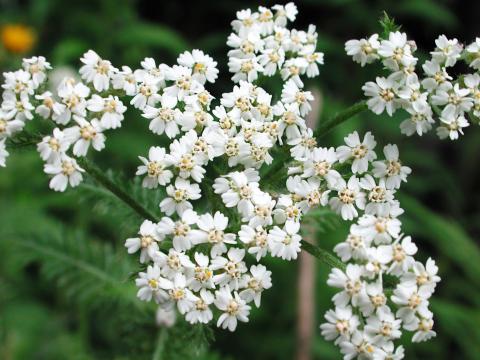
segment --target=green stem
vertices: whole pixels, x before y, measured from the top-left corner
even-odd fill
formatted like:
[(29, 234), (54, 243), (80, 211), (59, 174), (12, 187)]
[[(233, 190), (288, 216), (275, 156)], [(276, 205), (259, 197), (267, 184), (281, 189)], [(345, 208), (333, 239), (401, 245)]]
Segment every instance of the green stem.
[(165, 327), (162, 327), (159, 332), (159, 336), (158, 337), (157, 342), (152, 358), (152, 360), (160, 360), (162, 359), (162, 355), (165, 345), (167, 338), (167, 331)]
[(333, 128), (349, 119), (358, 114), (368, 109), (367, 104), (365, 100), (363, 100), (338, 113), (333, 117), (325, 121), (320, 123), (317, 128), (314, 132), (314, 137), (320, 138), (330, 132)]
[(158, 222), (159, 218), (144, 207), (139, 203), (129, 194), (119, 186), (112, 181), (105, 175), (103, 171), (99, 169), (96, 165), (86, 158), (79, 158), (77, 161), (82, 168), (94, 179), (100, 184), (117, 197), (136, 212), (142, 217), (150, 220), (154, 222)]
[(346, 264), (341, 261), (336, 257), (332, 254), (326, 250), (314, 245), (307, 241), (302, 240), (302, 248), (316, 258), (328, 265), (332, 268), (338, 268), (345, 271)]

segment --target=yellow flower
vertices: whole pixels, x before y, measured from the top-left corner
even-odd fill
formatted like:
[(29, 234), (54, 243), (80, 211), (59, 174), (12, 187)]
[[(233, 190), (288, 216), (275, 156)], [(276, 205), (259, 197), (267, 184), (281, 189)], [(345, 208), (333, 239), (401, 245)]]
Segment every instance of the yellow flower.
[(28, 52), (32, 47), (35, 41), (35, 36), (34, 31), (30, 28), (24, 25), (20, 24), (7, 24), (2, 27), (0, 31), (0, 37), (4, 47), (9, 51), (13, 53), (19, 53), (19, 54)]

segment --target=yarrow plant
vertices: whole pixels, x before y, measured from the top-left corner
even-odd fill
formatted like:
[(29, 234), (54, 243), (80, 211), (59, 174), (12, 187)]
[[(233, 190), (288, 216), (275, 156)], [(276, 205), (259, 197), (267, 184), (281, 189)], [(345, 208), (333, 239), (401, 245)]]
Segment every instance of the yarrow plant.
[[(216, 100), (207, 89), (218, 78), (217, 62), (200, 50), (182, 52), (174, 65), (158, 64), (151, 58), (145, 58), (138, 69), (116, 67), (90, 49), (81, 59), (80, 81), (67, 76), (54, 90), (48, 87), (49, 64), (44, 57), (24, 58), (22, 69), (4, 74), (3, 99), (0, 109), (0, 166), (5, 166), (8, 153), (5, 145), (18, 143), (25, 137), (35, 140), (52, 190), (62, 191), (80, 184), (87, 173), (144, 217), (137, 234), (124, 241), (128, 253), (137, 255), (142, 268), (136, 280), (139, 300), (158, 303), (157, 322), (172, 325), (178, 312), (191, 324), (216, 322), (217, 326), (234, 332), (240, 322), (248, 322), (251, 309), (261, 305), (262, 293), (272, 287), (272, 273), (260, 261), (269, 256), (295, 261), (302, 248), (314, 254), (323, 251), (302, 239), (301, 224), (312, 208), (327, 207), (346, 221), (355, 221), (346, 240), (333, 248), (341, 261), (330, 255), (323, 257), (332, 268), (327, 285), (339, 289), (320, 329), (324, 337), (338, 345), (345, 359), (402, 359), (404, 347), (394, 345), (404, 331), (413, 332), (412, 342), (423, 341), (435, 336), (429, 301), (440, 279), (435, 261), (429, 258), (425, 265), (414, 258), (418, 249), (411, 237), (402, 233), (399, 216), (404, 212), (395, 195), (412, 171), (401, 162), (397, 145), (387, 143), (380, 152), (372, 132), (361, 135), (354, 130), (339, 147), (321, 147), (317, 142), (320, 129), (315, 132), (304, 121), (311, 110), (312, 93), (304, 88), (304, 79), (318, 76), (324, 53), (317, 52), (317, 34), (312, 24), (307, 31), (288, 29), (298, 12), (295, 4), (238, 11), (229, 40), (228, 65), (235, 86)], [(432, 127), (434, 114), (439, 117), (438, 135), (455, 139), (467, 124), (466, 115), (476, 122), (480, 109), (479, 40), (463, 49), (458, 41), (439, 36), (431, 60), (424, 63), (425, 79), (415, 73), (415, 44), (399, 31), (391, 31), (385, 39), (376, 34), (367, 39), (347, 41), (346, 50), (361, 66), (379, 60), (391, 74), (364, 85), (368, 108), (378, 114), (385, 111), (390, 115), (401, 107), (411, 115), (401, 126), (403, 134), (422, 134)], [(85, 158), (89, 152), (104, 150), (109, 131), (121, 128), (128, 104), (139, 111), (146, 120), (149, 130), (169, 143), (168, 147), (153, 146), (140, 155), (137, 173), (144, 188), (163, 193), (158, 217), (119, 189)], [(51, 133), (38, 137), (21, 130), (36, 116), (52, 123)], [(271, 94), (255, 83), (259, 78), (279, 75), (284, 84), (278, 94)], [(462, 58), (477, 72), (453, 79), (446, 70)], [(334, 119), (325, 126), (334, 126), (360, 110), (358, 106)], [(282, 192), (272, 187), (272, 177), (283, 180)]]

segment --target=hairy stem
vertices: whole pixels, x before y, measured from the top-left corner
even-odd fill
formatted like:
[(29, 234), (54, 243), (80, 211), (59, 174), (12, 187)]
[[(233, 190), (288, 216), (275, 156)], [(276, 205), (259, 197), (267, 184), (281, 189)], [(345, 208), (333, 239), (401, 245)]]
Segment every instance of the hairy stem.
[(312, 244), (308, 241), (302, 240), (302, 248), (307, 252), (332, 268), (338, 268), (342, 270), (346, 269), (346, 265), (336, 257), (328, 251)]
[(99, 169), (96, 165), (86, 158), (79, 158), (78, 161), (79, 165), (94, 179), (105, 188), (113, 194), (136, 212), (142, 217), (150, 220), (154, 222), (158, 222), (159, 220), (157, 216), (153, 214), (139, 203), (139, 202), (119, 186), (112, 181), (106, 176), (105, 176), (103, 171)]
[(346, 109), (338, 113), (334, 116), (326, 121), (320, 122), (317, 128), (314, 132), (314, 137), (320, 138), (330, 132), (334, 128), (338, 125), (342, 123), (356, 115), (364, 111), (368, 108), (365, 100), (358, 102)]

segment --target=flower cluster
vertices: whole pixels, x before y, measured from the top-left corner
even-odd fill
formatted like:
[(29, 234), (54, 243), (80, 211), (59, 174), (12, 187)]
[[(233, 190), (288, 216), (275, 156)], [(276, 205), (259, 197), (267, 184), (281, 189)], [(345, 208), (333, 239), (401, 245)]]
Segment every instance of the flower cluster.
[[(327, 281), (328, 285), (341, 290), (333, 298), (335, 309), (327, 312), (325, 316), (327, 322), (321, 325), (322, 334), (328, 340), (334, 341), (340, 348), (345, 359), (359, 358), (372, 359), (402, 359), (405, 351), (402, 346), (395, 347), (393, 342), (402, 336), (401, 329), (414, 332), (412, 342), (426, 341), (436, 335), (433, 329), (433, 313), (428, 309), (429, 301), (440, 278), (437, 274), (438, 269), (433, 260), (429, 258), (425, 265), (414, 259), (417, 249), (410, 236), (404, 236), (401, 232), (401, 223), (398, 217), (403, 211), (396, 202), (388, 208), (384, 207), (363, 215), (350, 227), (350, 233), (345, 241), (336, 245), (334, 251), (346, 265), (345, 271), (334, 267)], [(374, 172), (386, 174), (394, 166), (391, 160), (374, 164)], [(387, 146), (384, 151), (387, 159), (396, 158), (397, 152), (395, 147)]]
[[(37, 145), (53, 190), (62, 191), (81, 182), (83, 170), (74, 159), (86, 156), (90, 148), (99, 151), (105, 147), (105, 131), (122, 127), (127, 102), (142, 113), (150, 129), (167, 147), (153, 146), (140, 160), (136, 175), (142, 177), (142, 186), (149, 189), (163, 189), (165, 194), (158, 207), (163, 215), (157, 222), (147, 218), (141, 225), (137, 236), (126, 240), (125, 245), (129, 254), (139, 253), (139, 260), (143, 267), (136, 281), (139, 299), (158, 303), (157, 322), (171, 325), (178, 311), (189, 323), (208, 323), (215, 318), (218, 326), (234, 331), (238, 322), (247, 322), (252, 305), (260, 307), (262, 292), (272, 286), (272, 273), (258, 261), (267, 255), (293, 261), (301, 250), (301, 220), (313, 207), (328, 207), (346, 220), (359, 219), (347, 241), (334, 248), (342, 260), (356, 262), (347, 266), (346, 274), (336, 268), (328, 284), (346, 289), (335, 298), (337, 312), (328, 314), (329, 325), (323, 327), (325, 337), (335, 339), (352, 358), (366, 338), (370, 342), (361, 349), (389, 352), (393, 346), (390, 340), (399, 337), (400, 323), (406, 330), (419, 329), (415, 339), (429, 338), (434, 332), (421, 330), (434, 323), (426, 305), (438, 279), (433, 261), (428, 262), (426, 270), (412, 258), (416, 249), (409, 239), (400, 237), (400, 224), (397, 218), (402, 212), (395, 194), (412, 170), (401, 163), (397, 146), (384, 146), (384, 159), (377, 158), (375, 139), (369, 131), (362, 139), (356, 131), (345, 137), (345, 144), (336, 148), (319, 146), (305, 119), (311, 109), (312, 93), (305, 89), (301, 76), (313, 77), (319, 74), (318, 67), (323, 61), (323, 54), (316, 51), (317, 33), (312, 25), (307, 32), (286, 29), (287, 21), (293, 21), (298, 10), (292, 3), (283, 6), (259, 7), (258, 12), (240, 11), (232, 24), (234, 32), (228, 39), (230, 69), (233, 73), (234, 88), (216, 101), (206, 87), (218, 77), (217, 63), (201, 50), (185, 51), (172, 66), (145, 57), (137, 70), (124, 66), (117, 68), (90, 49), (82, 58), (81, 81), (68, 77), (52, 92), (46, 90), (46, 71), (51, 68), (44, 58), (25, 59), (22, 70), (6, 74), (0, 118), (0, 166), (6, 161), (5, 138), (14, 135), (36, 114), (54, 124), (51, 134)], [(398, 277), (400, 281), (391, 300), (401, 307), (388, 334), (369, 336), (394, 315), (385, 304), (369, 301), (375, 296), (384, 299), (382, 275)], [(272, 76), (279, 73), (284, 82), (278, 100), (254, 83), (259, 75)], [(361, 329), (359, 315), (366, 317), (368, 325)], [(363, 62), (372, 61), (357, 54), (356, 59)]]
[(230, 72), (234, 73), (232, 79), (235, 83), (244, 80), (251, 82), (255, 81), (259, 75), (272, 76), (279, 71), (284, 81), (292, 78), (299, 87), (303, 86), (300, 76), (305, 74), (309, 77), (316, 77), (319, 73), (318, 65), (323, 63), (324, 54), (316, 51), (317, 45), (317, 35), (315, 25), (310, 25), (307, 31), (291, 30), (286, 28), (287, 24), (294, 21), (298, 12), (297, 7), (292, 2), (285, 5), (276, 5), (271, 8), (260, 6), (256, 13), (248, 9), (237, 12), (237, 17), (232, 23), (233, 32), (228, 38), (227, 45), (233, 49), (228, 52), (229, 60), (228, 64)]
[(83, 64), (80, 73), (86, 84), (71, 77), (65, 77), (54, 91), (47, 90), (47, 70), (51, 69), (50, 64), (42, 57), (34, 57), (30, 59), (24, 59), (23, 65), (24, 69), (4, 74), (5, 78), (3, 98), (0, 113), (0, 134), (3, 139), (0, 148), (0, 164), (5, 165), (5, 157), (9, 154), (3, 150), (6, 139), (22, 129), (26, 121), (33, 119), (34, 114), (53, 123), (54, 127), (50, 135), (44, 137), (37, 147), (41, 157), (45, 162), (44, 171), (52, 176), (49, 187), (56, 191), (65, 191), (68, 185), (75, 187), (83, 180), (82, 169), (75, 158), (86, 156), (90, 147), (99, 152), (105, 147), (105, 130), (120, 128), (126, 108), (119, 98), (108, 93), (113, 77), (118, 70), (112, 66), (110, 62), (102, 59), (90, 49), (81, 59)]
[[(435, 123), (437, 135), (442, 139), (449, 138), (453, 141), (463, 134), (463, 128), (480, 121), (480, 38), (464, 48), (457, 39), (449, 39), (443, 34), (435, 40), (436, 47), (431, 53), (431, 58), (422, 64), (423, 76), (416, 69), (418, 58), (413, 55), (416, 49), (415, 42), (408, 40), (406, 34), (397, 31), (389, 33), (388, 38), (381, 39), (377, 33), (365, 39), (347, 41), (345, 47), (347, 54), (363, 66), (378, 60), (389, 73), (387, 77), (377, 77), (375, 82), (367, 82), (362, 89), (369, 99), (367, 103), (370, 110), (376, 114), (386, 113), (391, 116), (397, 109), (404, 109), (409, 115), (400, 125), (401, 132), (408, 136), (415, 134), (421, 135), (432, 129)], [(465, 61), (472, 69), (472, 73), (464, 74), (455, 77), (447, 72), (461, 60)]]

